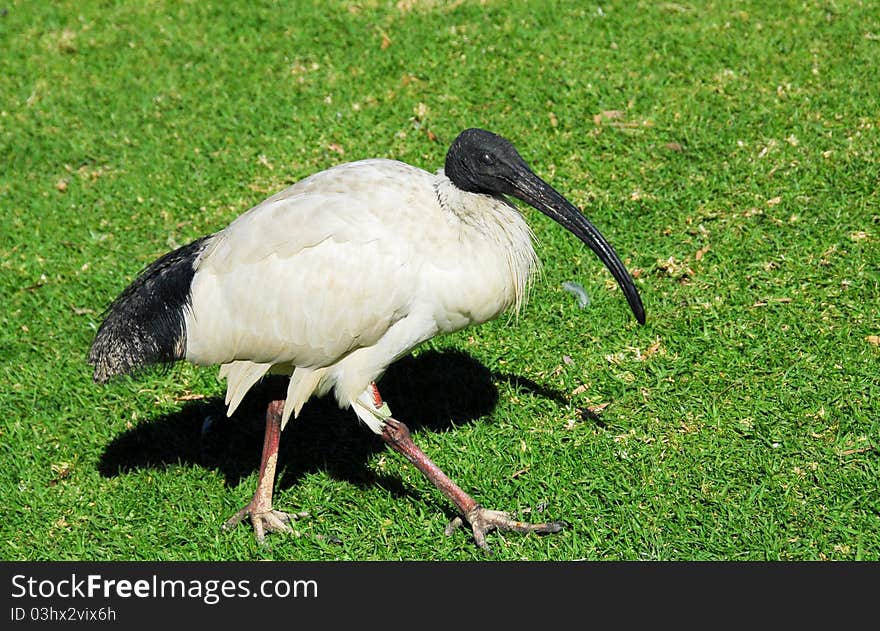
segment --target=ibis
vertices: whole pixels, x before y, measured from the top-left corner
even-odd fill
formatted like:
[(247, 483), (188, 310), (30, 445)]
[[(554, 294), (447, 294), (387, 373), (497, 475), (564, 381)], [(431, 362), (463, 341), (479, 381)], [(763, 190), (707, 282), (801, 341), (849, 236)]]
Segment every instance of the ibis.
[(505, 512), (486, 509), (441, 471), (413, 441), (405, 423), (394, 417), (375, 384), (390, 364), (430, 338), (491, 320), (506, 310), (522, 307), (538, 262), (529, 226), (511, 198), (523, 201), (556, 221), (591, 248), (617, 281), (639, 324), (646, 318), (637, 287), (614, 249), (583, 213), (531, 170), (508, 139), (475, 127), (461, 132), (449, 147), (443, 167), (433, 173), (391, 159), (369, 159), (341, 164), (311, 175), (253, 207), (223, 229), (166, 254), (147, 266), (107, 308), (88, 354), (95, 382), (104, 383), (116, 375), (136, 373), (148, 365), (186, 360), (199, 365), (217, 365), (226, 383), (227, 414), (231, 416), (252, 386), (270, 372), (290, 375), (285, 398), (268, 403), (259, 478), (253, 498), (223, 525), (228, 530), (248, 518), (258, 541), (270, 532), (292, 532), (292, 514), (274, 509), (272, 500), (280, 436), (290, 417), (296, 418), (309, 398), (332, 393), (341, 408), (350, 408), (368, 428), (420, 470), (455, 507), (456, 514), (447, 531), (468, 523), (477, 546), (489, 551), (485, 536), (494, 530), (547, 534), (561, 531), (567, 522), (525, 523)]

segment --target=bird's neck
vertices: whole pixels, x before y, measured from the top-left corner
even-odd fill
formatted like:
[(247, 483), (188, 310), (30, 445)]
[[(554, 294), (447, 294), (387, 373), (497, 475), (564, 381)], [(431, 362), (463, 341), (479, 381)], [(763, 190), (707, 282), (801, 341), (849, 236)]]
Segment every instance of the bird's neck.
[(465, 230), (474, 238), (482, 241), (497, 250), (499, 259), (504, 260), (514, 294), (513, 306), (518, 311), (525, 303), (533, 274), (540, 269), (540, 263), (533, 246), (533, 233), (517, 208), (503, 197), (469, 192), (459, 189), (446, 177), (441, 169), (438, 173), (435, 187), (440, 205), (457, 219)]

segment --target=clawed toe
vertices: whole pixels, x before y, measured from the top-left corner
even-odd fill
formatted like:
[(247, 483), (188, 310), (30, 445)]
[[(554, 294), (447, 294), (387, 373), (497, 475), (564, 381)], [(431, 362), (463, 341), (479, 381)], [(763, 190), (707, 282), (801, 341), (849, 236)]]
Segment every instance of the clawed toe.
[(291, 513), (271, 509), (261, 511), (255, 510), (249, 503), (225, 522), (223, 526), (223, 530), (229, 530), (235, 527), (246, 517), (250, 519), (256, 538), (260, 543), (264, 543), (266, 533), (282, 532), (298, 535), (299, 537), (300, 533), (293, 529), (290, 524), (296, 519), (307, 517), (309, 512)]
[(551, 534), (559, 532), (570, 525), (566, 522), (560, 521), (537, 523), (531, 523), (515, 520), (506, 512), (485, 509), (478, 504), (463, 517), (456, 517), (446, 527), (445, 534), (450, 535), (467, 521), (471, 526), (476, 544), (485, 551), (491, 553), (491, 550), (486, 541), (486, 535), (493, 530), (518, 532), (523, 533)]

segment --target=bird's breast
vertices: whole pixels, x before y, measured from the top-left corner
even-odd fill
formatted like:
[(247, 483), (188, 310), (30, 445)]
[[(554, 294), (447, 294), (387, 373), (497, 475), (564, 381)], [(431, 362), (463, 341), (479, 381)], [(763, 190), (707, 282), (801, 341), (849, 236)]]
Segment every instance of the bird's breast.
[(437, 303), (441, 308), (437, 314), (439, 329), (449, 332), (490, 320), (512, 307), (518, 309), (525, 303), (531, 277), (540, 265), (532, 243), (532, 233), (519, 211), (505, 200), (492, 196), (468, 193), (459, 190), (443, 177), (438, 187), (445, 220), (446, 231), (434, 246), (437, 252), (432, 258), (434, 290), (440, 298)]

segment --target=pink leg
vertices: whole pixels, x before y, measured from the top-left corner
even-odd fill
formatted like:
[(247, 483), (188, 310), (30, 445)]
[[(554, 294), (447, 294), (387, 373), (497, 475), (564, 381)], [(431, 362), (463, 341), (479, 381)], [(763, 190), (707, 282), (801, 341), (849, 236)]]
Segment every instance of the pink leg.
[[(390, 417), (386, 422), (381, 437), (391, 448), (404, 456), (424, 474), (457, 508), (461, 516), (456, 518), (447, 526), (446, 535), (450, 534), (465, 521), (471, 525), (475, 541), (479, 547), (488, 552), (491, 551), (485, 539), (486, 535), (493, 530), (513, 531), (522, 533), (533, 532), (541, 534), (547, 534), (559, 532), (569, 524), (563, 521), (532, 524), (514, 520), (505, 512), (485, 509), (458, 486), (433, 463), (412, 440), (408, 428), (402, 423)], [(375, 396), (378, 400), (378, 391), (374, 387)]]
[(269, 403), (267, 411), (263, 450), (257, 488), (252, 500), (243, 508), (225, 522), (223, 527), (226, 531), (239, 524), (245, 516), (249, 517), (258, 541), (263, 542), (266, 532), (294, 532), (289, 524), (294, 518), (307, 516), (307, 513), (292, 514), (272, 509), (272, 499), (281, 430), (281, 418), (284, 405), (284, 400), (277, 400)]

